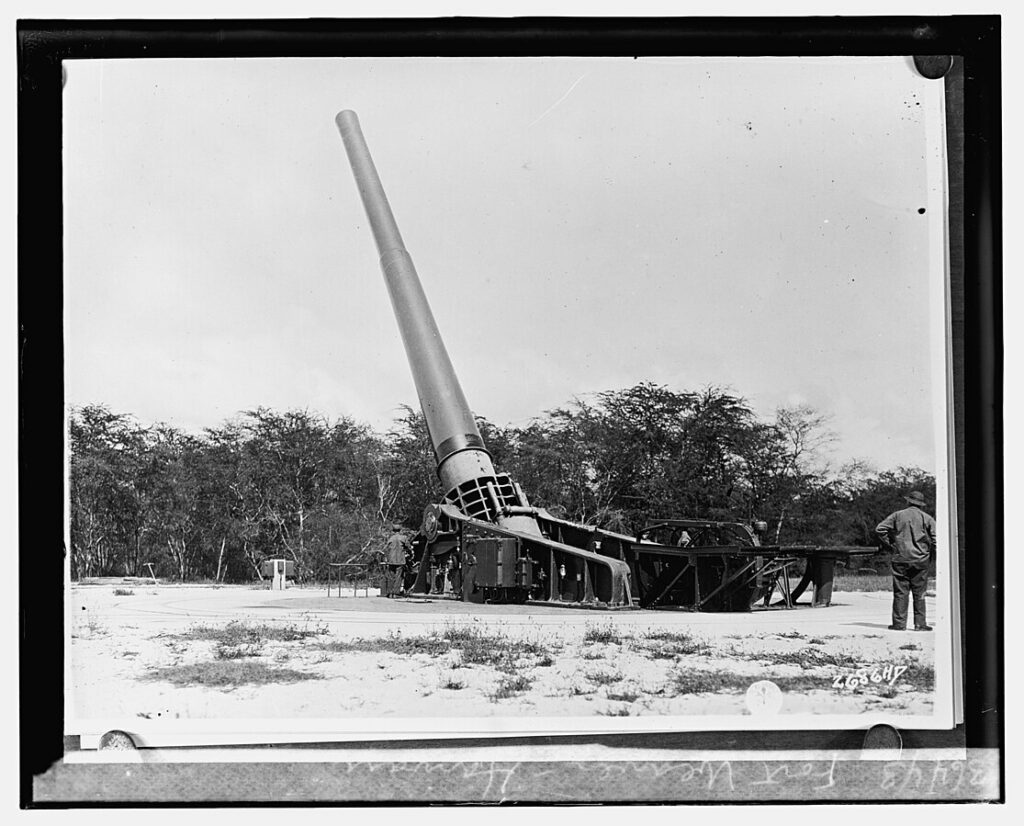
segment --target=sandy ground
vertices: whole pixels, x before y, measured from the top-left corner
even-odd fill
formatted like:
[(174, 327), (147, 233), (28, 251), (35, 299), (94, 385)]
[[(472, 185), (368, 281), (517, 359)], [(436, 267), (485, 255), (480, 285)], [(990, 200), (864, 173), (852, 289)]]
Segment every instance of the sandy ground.
[[(295, 588), (282, 592), (246, 588), (104, 583), (70, 588), (69, 704), (72, 718), (192, 719), (497, 717), (506, 716), (568, 717), (748, 714), (748, 685), (768, 679), (782, 686), (780, 714), (930, 714), (935, 693), (925, 677), (934, 666), (934, 634), (887, 631), (890, 593), (835, 593), (831, 608), (757, 611), (749, 614), (717, 614), (674, 611), (591, 611), (542, 606), (480, 606), (442, 600), (387, 600), (376, 597), (326, 597), (325, 592)], [(533, 648), (502, 666), (464, 663), (461, 652), (401, 654), (376, 649), (373, 640), (439, 635), (468, 628), (488, 637), (514, 641), (512, 649)], [(213, 634), (234, 622), (250, 626), (270, 625), (308, 632), (303, 639), (272, 641), (226, 655), (215, 639), (197, 639), (197, 628)], [(198, 679), (176, 686), (174, 674), (260, 668), (260, 681), (204, 685)], [(357, 640), (374, 650), (337, 650)]]

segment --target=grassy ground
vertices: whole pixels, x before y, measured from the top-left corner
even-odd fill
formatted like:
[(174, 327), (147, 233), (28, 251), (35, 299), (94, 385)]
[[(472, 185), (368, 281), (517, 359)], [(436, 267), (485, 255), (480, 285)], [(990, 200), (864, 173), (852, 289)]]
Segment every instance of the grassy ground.
[(857, 591), (866, 592), (889, 591), (892, 587), (892, 576), (887, 572), (869, 573), (851, 572), (840, 569), (835, 572), (834, 583), (834, 589), (838, 591)]
[[(495, 629), (455, 623), (430, 633), (385, 635), (351, 639), (332, 638), (325, 627), (307, 623), (278, 625), (230, 622), (223, 626), (201, 624), (179, 633), (159, 637), (178, 656), (204, 645), (210, 654), (147, 670), (139, 679), (229, 692), (241, 686), (285, 685), (328, 677), (318, 666), (351, 660), (353, 672), (387, 678), (389, 668), (420, 673), (422, 696), (450, 692), (483, 695), (492, 705), (515, 700), (538, 688), (565, 696), (605, 702), (596, 713), (619, 717), (646, 711), (653, 699), (663, 703), (688, 696), (741, 695), (755, 682), (768, 678), (789, 694), (840, 690), (894, 703), (896, 709), (912, 694), (934, 690), (934, 671), (917, 643), (901, 644), (899, 659), (886, 661), (887, 672), (860, 652), (848, 650), (832, 636), (814, 637), (795, 631), (751, 635), (711, 641), (683, 631), (654, 630), (634, 632), (606, 623), (587, 624), (580, 639), (564, 642), (515, 639)], [(556, 682), (544, 676), (559, 666), (565, 679)], [(374, 656), (368, 673), (366, 655)]]
[(930, 713), (934, 705), (934, 641), (927, 634), (885, 632), (889, 600), (882, 594), (846, 594), (830, 610), (687, 616), (674, 612), (575, 612), (543, 606), (477, 606), (445, 601), (345, 599), (233, 589), (129, 587), (112, 581), (106, 589), (72, 588), (71, 655), (73, 716), (78, 718), (221, 719), (292, 718), (545, 718), (594, 716), (690, 716), (749, 713), (746, 692), (756, 682), (770, 680), (784, 692), (780, 714)]
[[(887, 592), (892, 590), (892, 577), (890, 572), (886, 570), (875, 573), (837, 571), (834, 578), (834, 589), (838, 591), (855, 592), (876, 592), (883, 591)], [(934, 593), (936, 580), (933, 574), (928, 580), (928, 591)]]

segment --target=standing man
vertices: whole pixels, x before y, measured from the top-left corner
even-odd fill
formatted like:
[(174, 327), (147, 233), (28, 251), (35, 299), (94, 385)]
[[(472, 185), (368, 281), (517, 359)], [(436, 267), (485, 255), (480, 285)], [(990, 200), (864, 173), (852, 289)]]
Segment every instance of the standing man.
[(385, 597), (391, 597), (404, 595), (404, 573), (407, 552), (411, 547), (408, 539), (398, 524), (392, 524), (392, 533), (385, 545)]
[(907, 624), (908, 592), (913, 594), (915, 631), (932, 631), (926, 620), (925, 597), (929, 562), (935, 548), (935, 520), (923, 510), (926, 504), (923, 495), (918, 491), (912, 491), (904, 498), (910, 507), (891, 513), (876, 528), (876, 532), (883, 546), (895, 553), (891, 563), (893, 580), (893, 602), (891, 630), (905, 630)]

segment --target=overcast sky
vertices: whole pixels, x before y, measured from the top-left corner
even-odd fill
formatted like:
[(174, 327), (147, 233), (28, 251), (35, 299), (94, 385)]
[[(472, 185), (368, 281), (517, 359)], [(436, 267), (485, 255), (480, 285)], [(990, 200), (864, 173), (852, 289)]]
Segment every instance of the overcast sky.
[(141, 60), (68, 62), (64, 120), (66, 385), (69, 404), (103, 403), (120, 412), (197, 431), (259, 405), (348, 415), (382, 429), (416, 395), (377, 262), (376, 251), (333, 119), (345, 107), (356, 112), (471, 407), (497, 424), (520, 424), (581, 394), (651, 381), (682, 391), (714, 384), (734, 389), (766, 417), (779, 405), (806, 403), (833, 417), (835, 464), (862, 457), (881, 468), (912, 464), (934, 471), (933, 393), (942, 386), (941, 337), (942, 186), (926, 136), (940, 130), (942, 84), (918, 77), (906, 59), (507, 59)]

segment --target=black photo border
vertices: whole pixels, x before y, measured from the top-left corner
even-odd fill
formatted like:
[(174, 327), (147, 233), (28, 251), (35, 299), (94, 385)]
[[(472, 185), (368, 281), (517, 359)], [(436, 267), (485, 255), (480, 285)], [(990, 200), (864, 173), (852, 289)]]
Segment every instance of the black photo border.
[[(61, 61), (64, 59), (330, 56), (955, 55), (946, 83), (957, 528), (959, 538), (965, 723), (950, 732), (902, 731), (904, 748), (968, 747), (999, 750), (999, 790), (1003, 790), (1003, 489), (1002, 433), (1001, 37), (999, 16), (829, 18), (430, 18), (430, 19), (22, 20), (17, 23), (20, 794), (22, 806), (185, 805), (170, 796), (182, 783), (181, 766), (136, 765), (136, 782), (149, 785), (154, 799), (137, 795), (145, 785), (128, 786), (123, 772), (103, 766), (63, 765), (63, 555), (64, 547)], [(504, 745), (597, 742), (611, 746), (693, 749), (861, 749), (863, 734), (858, 732), (708, 732), (506, 739)], [(335, 797), (309, 796), (307, 805), (380, 803), (328, 771)], [(624, 782), (577, 801), (672, 802), (690, 797), (640, 795)], [(436, 798), (426, 793), (429, 776), (390, 803), (459, 801), (458, 782), (453, 791)], [(280, 804), (281, 798), (191, 799), (186, 805)], [(450, 741), (444, 745), (482, 745), (497, 741)], [(856, 799), (882, 800), (891, 796), (880, 791)], [(733, 800), (726, 794), (718, 802), (759, 802), (761, 798)], [(771, 799), (799, 802), (798, 792)]]

